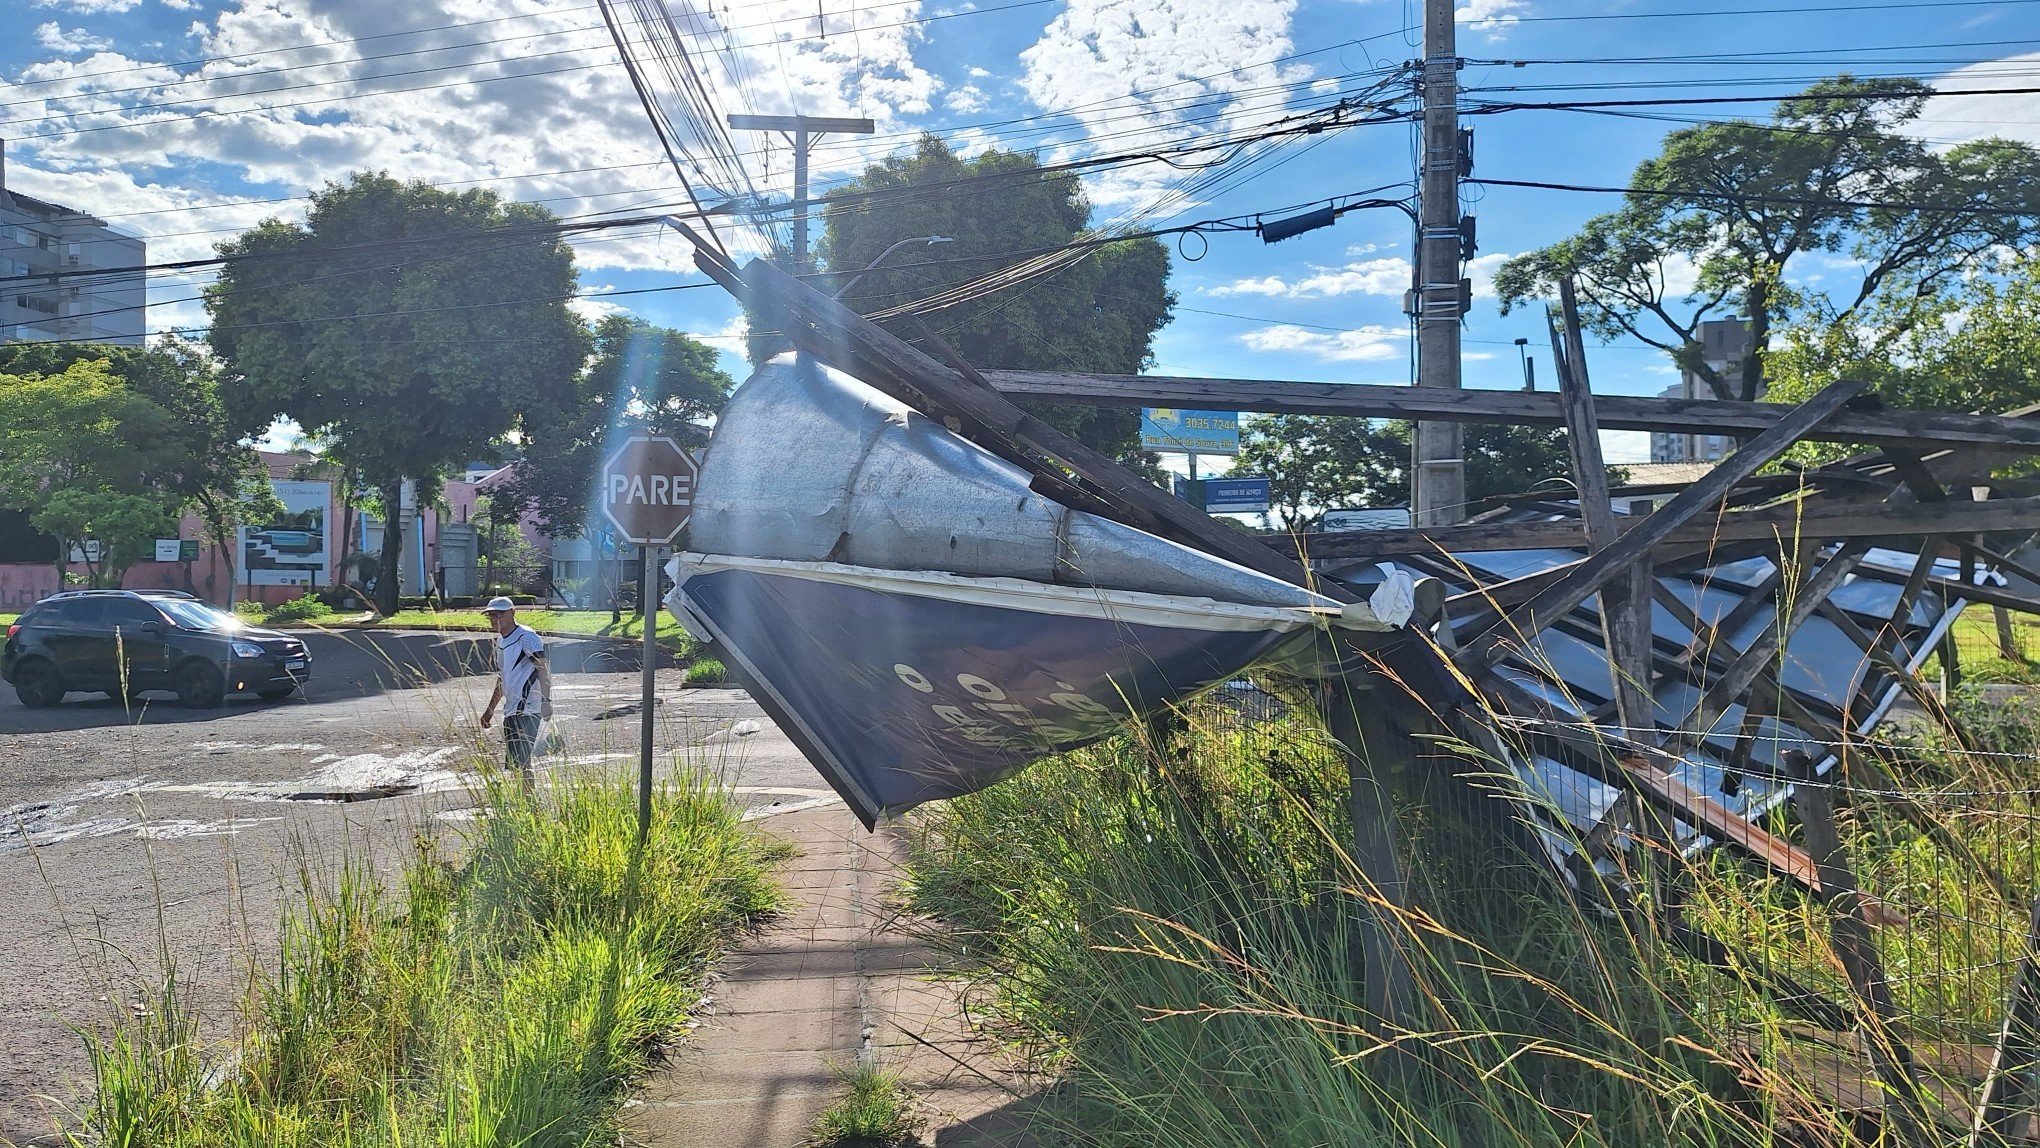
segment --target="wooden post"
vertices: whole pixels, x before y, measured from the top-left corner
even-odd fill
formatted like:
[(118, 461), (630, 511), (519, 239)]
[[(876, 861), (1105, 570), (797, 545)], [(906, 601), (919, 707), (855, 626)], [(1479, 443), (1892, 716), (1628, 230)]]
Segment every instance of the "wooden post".
[[(1573, 281), (1569, 275), (1558, 282), (1565, 330), (1548, 321), (1554, 348), (1564, 342), (1558, 381), (1566, 416), (1569, 454), (1590, 552), (1602, 551), (1617, 539), (1594, 403), (1587, 374)], [(1607, 582), (1600, 590), (1602, 629), (1610, 654), (1611, 697), (1615, 700), (1619, 723), (1628, 737), (1641, 739), (1656, 729), (1651, 691), (1649, 609), (1650, 562), (1647, 551), (1624, 575)]]
[(2040, 1065), (2040, 898), (2033, 901), (2025, 951), (2015, 974), (2003, 1025), (1977, 1107), (1970, 1143), (1972, 1148), (2011, 1143), (2021, 1119), (2030, 1116), (2036, 1091), (2035, 1072)]
[(1872, 1065), (1886, 1088), (1884, 1113), (1898, 1143), (1908, 1148), (1926, 1148), (1930, 1143), (1923, 1095), (1913, 1073), (1910, 1053), (1892, 1029), (1895, 1007), (1865, 912), (1866, 907), (1836, 830), (1829, 785), (1816, 779), (1795, 786), (1793, 800), (1801, 816), (1807, 847), (1818, 865), (1821, 896), (1830, 910), (1832, 943), (1856, 994), (1866, 1008), (1860, 1013)]
[(2011, 621), (2009, 609), (2002, 605), (1992, 605), (1992, 609), (2000, 657), (2008, 661), (2018, 661), (2022, 657)]
[[(1347, 678), (1333, 678), (1319, 693), (1320, 714), (1346, 764), (1349, 782), (1348, 805), (1353, 827), (1352, 861), (1366, 884), (1362, 939), (1366, 977), (1365, 1007), (1378, 1038), (1392, 1040), (1409, 1029), (1414, 1013), (1415, 989), (1408, 954), (1397, 939), (1403, 928), (1394, 918), (1395, 910), (1405, 904), (1407, 892), (1396, 851), (1399, 833), (1393, 804), (1382, 766), (1400, 752), (1407, 757), (1407, 746), (1388, 725), (1382, 707), (1354, 690)], [(1404, 1058), (1399, 1054), (1385, 1063), (1401, 1066)]]

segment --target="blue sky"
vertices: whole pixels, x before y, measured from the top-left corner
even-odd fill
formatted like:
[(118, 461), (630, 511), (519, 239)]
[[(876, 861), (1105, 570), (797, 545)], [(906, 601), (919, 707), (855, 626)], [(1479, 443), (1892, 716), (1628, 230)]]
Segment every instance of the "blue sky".
[[(629, 214), (682, 202), (590, 0), (8, 0), (0, 22), (0, 118), (9, 187), (99, 214), (150, 239), (153, 260), (204, 257), (213, 243), (267, 215), (295, 216), (308, 189), (361, 168), (541, 200), (563, 215)], [(724, 33), (703, 46), (723, 110), (870, 115), (880, 135), (818, 150), (816, 181), (824, 189), (927, 129), (963, 148), (1033, 148), (1050, 160), (1126, 151), (1267, 122), (1367, 85), (1419, 53), (1412, 0), (711, 0)], [(2023, 0), (1846, 10), (1831, 0), (1623, 0), (1473, 0), (1458, 13), (1466, 99), (1539, 100), (1625, 96), (1755, 95), (1791, 91), (1824, 74), (1915, 75), (1954, 87), (2035, 86), (2040, 64), (2040, 2)], [(1408, 280), (1409, 222), (1399, 211), (1364, 211), (1280, 246), (1227, 234), (1174, 262), (1181, 309), (1156, 346), (1159, 372), (1401, 384), (1410, 379), (1410, 349), (1399, 297)], [(1097, 218), (1161, 226), (1280, 207), (1410, 180), (1414, 129), (1394, 123), (1305, 138), (1191, 196), (1186, 173), (1155, 163), (1091, 180)], [(1473, 118), (1479, 177), (1617, 186), (1681, 122), (1705, 116), (1767, 114), (1762, 104), (1660, 109), (1647, 119), (1536, 110)], [(1465, 330), (1469, 387), (1519, 386), (1518, 336), (1542, 356), (1543, 318), (1532, 309), (1501, 317), (1483, 289), (1501, 259), (1561, 238), (1616, 197), (1474, 185), (1466, 193), (1479, 222), (1478, 301)], [(677, 239), (646, 228), (577, 243), (586, 292), (631, 291), (697, 280)], [(2012, 95), (1936, 99), (1916, 130), (1939, 143), (1997, 134), (2040, 141), (2040, 100)], [(586, 312), (622, 307), (736, 349), (737, 311), (718, 291), (587, 298)], [(1596, 390), (1654, 394), (1674, 378), (1655, 351), (1618, 344), (1590, 352)], [(151, 328), (197, 325), (196, 274), (153, 281)], [(747, 172), (766, 188), (785, 188), (787, 156), (745, 139)], [(1640, 435), (1610, 443), (1633, 457)]]

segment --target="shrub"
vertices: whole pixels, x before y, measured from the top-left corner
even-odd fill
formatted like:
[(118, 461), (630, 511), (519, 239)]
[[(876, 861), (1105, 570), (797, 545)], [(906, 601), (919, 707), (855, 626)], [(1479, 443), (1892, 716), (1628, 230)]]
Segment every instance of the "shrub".
[(333, 612), (332, 608), (318, 596), (308, 593), (296, 599), (279, 605), (268, 611), (267, 620), (273, 623), (289, 623), (306, 621), (331, 616)]

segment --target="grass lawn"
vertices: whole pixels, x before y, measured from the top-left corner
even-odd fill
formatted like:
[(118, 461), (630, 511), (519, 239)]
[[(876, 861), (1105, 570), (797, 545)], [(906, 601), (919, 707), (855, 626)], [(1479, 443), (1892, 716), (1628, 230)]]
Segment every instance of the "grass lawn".
[[(2006, 657), (2001, 648), (1993, 610), (1985, 606), (1971, 606), (1965, 609), (1953, 628), (1960, 666), (1966, 679), (1981, 682), (2003, 682), (2040, 684), (2040, 617), (2017, 613), (2010, 614), (2013, 657)], [(1937, 656), (1922, 670), (1932, 681), (1939, 677), (1939, 660)]]
[(0, 632), (4, 632), (5, 627), (14, 623), (19, 617), (18, 613), (8, 613), (0, 612)]
[[(518, 621), (541, 633), (642, 639), (641, 619), (627, 614), (619, 624), (613, 624), (608, 610), (555, 610), (533, 608), (518, 610)], [(418, 629), (483, 631), (489, 629), (489, 622), (479, 609), (451, 609), (447, 610), (404, 610), (388, 617), (360, 623), (373, 626)], [(677, 621), (668, 613), (661, 610), (656, 638), (663, 646), (680, 651), (691, 649), (694, 643)], [(315, 624), (334, 625), (330, 619), (320, 619)]]

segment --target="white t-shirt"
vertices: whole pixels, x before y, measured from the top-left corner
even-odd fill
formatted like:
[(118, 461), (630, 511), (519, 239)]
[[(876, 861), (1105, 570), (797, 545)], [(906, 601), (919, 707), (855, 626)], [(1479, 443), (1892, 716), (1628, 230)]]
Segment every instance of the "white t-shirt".
[(537, 679), (538, 663), (546, 657), (543, 640), (532, 630), (520, 623), (507, 635), (498, 637), (499, 669), (505, 698), (503, 711), (506, 716), (541, 713), (543, 698)]

